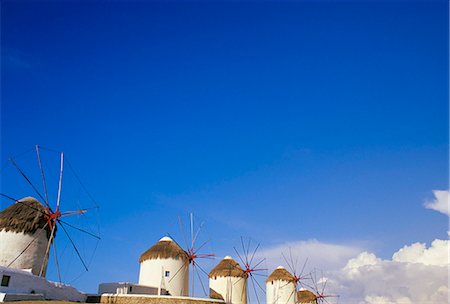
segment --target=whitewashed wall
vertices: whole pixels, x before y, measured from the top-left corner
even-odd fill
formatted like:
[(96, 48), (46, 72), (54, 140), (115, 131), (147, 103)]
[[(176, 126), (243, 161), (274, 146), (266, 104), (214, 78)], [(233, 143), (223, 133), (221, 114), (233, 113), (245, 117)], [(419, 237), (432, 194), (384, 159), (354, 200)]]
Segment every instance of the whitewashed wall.
[(0, 293), (13, 294), (42, 294), (46, 300), (61, 300), (83, 302), (86, 300), (86, 295), (72, 287), (67, 285), (48, 281), (42, 277), (36, 276), (26, 271), (8, 268), (0, 266), (0, 281), (4, 274), (10, 276), (9, 286), (7, 287), (0, 286)]
[(229, 276), (225, 277), (220, 276), (214, 277), (209, 279), (209, 287), (222, 296), (225, 302), (231, 304), (247, 304), (246, 283), (246, 279), (239, 277), (231, 277)]
[[(189, 265), (187, 261), (182, 259), (172, 259), (174, 258), (162, 259), (150, 259), (143, 261), (140, 265), (139, 284), (149, 286), (165, 289), (173, 296), (189, 296)], [(166, 271), (171, 272), (168, 277), (164, 276)]]
[(296, 300), (296, 290), (294, 282), (290, 282), (283, 280), (273, 280), (275, 281), (270, 281), (266, 283), (266, 304), (295, 304)]
[[(46, 231), (42, 231), (39, 235), (39, 229), (34, 235), (2, 230), (0, 232), (0, 266), (8, 266), (12, 260), (16, 258), (37, 235), (38, 235), (37, 239), (32, 244), (10, 267), (17, 269), (31, 269), (32, 273), (36, 275), (39, 275), (44, 258), (48, 260), (48, 255), (44, 256), (47, 248), (48, 240), (46, 235)], [(46, 270), (45, 268), (44, 271), (43, 276), (45, 276)]]

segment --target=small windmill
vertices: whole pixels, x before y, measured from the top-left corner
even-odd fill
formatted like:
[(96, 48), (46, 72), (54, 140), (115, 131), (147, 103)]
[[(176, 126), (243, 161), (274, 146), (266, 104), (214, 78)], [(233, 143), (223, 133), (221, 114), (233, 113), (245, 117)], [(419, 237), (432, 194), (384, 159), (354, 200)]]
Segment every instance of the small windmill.
[[(253, 290), (257, 303), (260, 304), (257, 287), (264, 293), (266, 292), (261, 286), (255, 276), (267, 277), (267, 268), (261, 268), (262, 262), (264, 264), (265, 258), (255, 261), (256, 253), (260, 246), (259, 242), (252, 250), (252, 242), (251, 238), (248, 238), (248, 241), (244, 241), (244, 237), (241, 237), (241, 245), (242, 249), (241, 254), (234, 246), (234, 249), (239, 259), (243, 265), (242, 270), (243, 268), (245, 276), (244, 278), (246, 283), (245, 288), (242, 292), (246, 291), (245, 292), (249, 303), (250, 303), (250, 295), (247, 291), (249, 290), (249, 281), (251, 282), (251, 286)], [(265, 271), (265, 274), (260, 273)]]
[(297, 292), (298, 292), (300, 288), (304, 287), (305, 285), (307, 286), (304, 281), (306, 280), (310, 280), (312, 278), (308, 275), (304, 275), (304, 271), (307, 263), (308, 262), (308, 258), (307, 257), (300, 271), (298, 271), (298, 258), (294, 259), (293, 257), (291, 248), (289, 248), (289, 255), (287, 256), (283, 253), (282, 252), (282, 256), (284, 260), (288, 267), (288, 268), (292, 275), (292, 280), (285, 284), (293, 283), (295, 287), (290, 296), (289, 297), (289, 301), (292, 297), (296, 298)]
[[(196, 243), (199, 239), (201, 233), (205, 223), (203, 220), (198, 227), (195, 226), (194, 217), (193, 213), (189, 213), (189, 237), (187, 237), (184, 228), (181, 216), (178, 216), (179, 227), (185, 243), (185, 251), (187, 255), (187, 259), (188, 267), (190, 264), (191, 270), (191, 296), (195, 296), (195, 283), (197, 279), (201, 286), (205, 296), (208, 296), (205, 286), (203, 282), (202, 277), (203, 275), (208, 280), (208, 274), (200, 264), (199, 261), (203, 259), (213, 259), (216, 255), (212, 253), (204, 253), (205, 246), (210, 242), (210, 239), (203, 240), (198, 247)], [(181, 267), (172, 278), (173, 279), (181, 272), (183, 268), (188, 269), (185, 267)]]
[[(69, 217), (85, 217), (87, 212), (98, 207), (77, 176), (72, 167), (65, 158), (63, 152), (59, 152), (59, 157), (58, 184), (56, 194), (56, 198), (52, 200), (47, 187), (47, 182), (43, 163), (41, 150), (56, 152), (52, 150), (42, 148), (36, 144), (35, 149), (38, 167), (33, 171), (36, 180), (39, 175), (43, 185), (39, 187), (34, 183), (33, 176), (20, 167), (16, 159), (10, 157), (7, 164), (12, 165), (14, 171), (32, 190), (37, 196), (41, 202), (31, 197), (22, 199), (18, 199), (8, 194), (0, 193), (0, 196), (15, 203), (1, 212), (2, 215), (9, 216), (10, 225), (14, 225), (15, 221), (14, 216), (22, 216), (18, 213), (30, 215), (34, 220), (34, 229), (24, 228), (26, 233), (18, 235), (23, 239), (16, 242), (10, 237), (11, 243), (2, 245), (7, 246), (14, 245), (17, 255), (8, 262), (7, 267), (23, 267), (24, 263), (32, 264), (33, 273), (40, 276), (45, 276), (51, 247), (53, 247), (56, 267), (59, 282), (62, 282), (60, 264), (55, 238), (57, 230), (61, 230), (66, 237), (68, 242), (76, 254), (84, 269), (88, 272), (88, 266), (89, 262), (87, 257), (83, 256), (70, 233), (74, 231), (84, 234), (94, 239), (98, 242), (100, 239), (98, 232), (91, 229), (84, 229), (68, 221)], [(68, 202), (63, 197), (63, 187), (64, 165), (67, 164), (69, 169), (79, 184), (79, 188), (86, 192), (94, 204), (93, 208), (81, 208), (71, 211), (63, 211), (61, 207), (61, 202)], [(23, 248), (19, 248), (20, 241), (27, 243)], [(47, 231), (47, 237), (43, 238), (43, 231)], [(23, 188), (21, 187), (16, 192), (23, 192)], [(7, 166), (5, 165), (2, 170), (2, 174)], [(5, 220), (3, 224), (9, 224)], [(19, 185), (13, 185), (17, 188)], [(46, 242), (45, 246), (41, 245)]]

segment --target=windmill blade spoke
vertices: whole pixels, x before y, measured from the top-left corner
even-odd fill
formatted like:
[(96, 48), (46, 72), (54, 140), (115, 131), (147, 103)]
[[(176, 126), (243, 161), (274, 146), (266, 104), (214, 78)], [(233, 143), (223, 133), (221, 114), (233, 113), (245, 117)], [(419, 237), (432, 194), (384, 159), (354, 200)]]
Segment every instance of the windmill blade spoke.
[(42, 196), (38, 190), (31, 181), (20, 168), (16, 162), (15, 162), (13, 158), (10, 158), (10, 161), (19, 172), (25, 179), (28, 183), (33, 189), (36, 193), (44, 202), (46, 201), (44, 197)]
[[(257, 267), (267, 259), (264, 258), (256, 264), (253, 268), (256, 268)], [(263, 270), (268, 270), (266, 269), (260, 269)]]
[(326, 287), (328, 280), (329, 279), (325, 280), (324, 284), (323, 285), (322, 292), (323, 294)]
[[(254, 272), (251, 273), (254, 275), (261, 276), (262, 277), (266, 277), (266, 275)], [(257, 269), (259, 270), (253, 270), (256, 271), (262, 270), (260, 271), (265, 270), (267, 269)]]
[(288, 281), (290, 282), (287, 282), (283, 285), (279, 288), (281, 289), (289, 285), (290, 284), (294, 284), (293, 281)]
[[(289, 301), (292, 297), (294, 294), (295, 292), (296, 294), (296, 289), (294, 289), (291, 293), (289, 297), (288, 298), (287, 302), (289, 302)], [(297, 301), (297, 299), (294, 299), (295, 304)]]
[(185, 235), (183, 227), (182, 220), (180, 215), (178, 215), (178, 218), (180, 230), (181, 232), (186, 245), (186, 248), (190, 248), (189, 247), (186, 235)]
[(244, 287), (242, 290), (241, 295), (241, 302), (244, 298), (244, 292), (245, 294), (246, 299), (247, 297), (247, 291), (246, 293), (247, 289), (247, 282), (245, 282)]
[(208, 295), (205, 288), (203, 283), (201, 279), (199, 271), (197, 269), (197, 274), (198, 280), (199, 280), (203, 291), (205, 295), (205, 296), (209, 296)]
[(61, 196), (62, 180), (63, 176), (64, 158), (64, 154), (65, 153), (61, 152), (60, 157), (60, 173), (58, 185), (58, 190), (56, 206), (56, 210), (59, 210), (59, 208)]
[(254, 250), (250, 260), (250, 263), (248, 264), (251, 264), (257, 251), (260, 246), (260, 243), (258, 243)]
[(19, 200), (12, 198), (12, 197), (2, 193), (0, 193), (0, 196), (4, 197), (14, 202), (18, 202)]
[(264, 294), (265, 292), (265, 291), (261, 286), (257, 280), (253, 277), (253, 273), (251, 276), (253, 280), (257, 285), (263, 292)]
[(75, 215), (81, 214), (85, 214), (87, 211), (87, 209), (78, 209), (80, 210), (70, 211), (62, 212), (61, 215), (61, 217), (65, 217)]
[(250, 263), (248, 264), (252, 264), (249, 262), (249, 255), (251, 242), (251, 238), (249, 238), (247, 246), (246, 257), (247, 255), (247, 261)]
[(301, 270), (300, 275), (301, 277), (306, 266), (308, 259), (307, 257), (306, 259)]
[(309, 285), (302, 281), (299, 281), (300, 285), (300, 286), (305, 287), (308, 289), (314, 290), (315, 292), (314, 286)]
[(292, 249), (293, 248), (289, 247), (289, 251), (290, 261), (292, 265), (293, 269), (295, 269), (295, 265), (293, 263)]
[(281, 252), (282, 256), (290, 271), (295, 275), (295, 269), (293, 268), (283, 252), (282, 253)]
[(241, 235), (241, 244), (243, 252), (243, 254), (245, 258), (245, 263), (243, 264), (248, 265), (248, 257), (246, 252), (244, 243), (243, 238)]
[(196, 266), (207, 276), (209, 276), (207, 272), (197, 263), (196, 262)]
[(198, 257), (196, 258), (207, 259), (215, 259), (215, 254), (200, 254), (196, 256)]
[(67, 222), (60, 219), (56, 220), (61, 224), (64, 224), (72, 228), (89, 235), (99, 240), (101, 239), (100, 237), (90, 232), (83, 229), (77, 227)]
[(201, 246), (200, 246), (193, 252), (195, 253), (200, 251), (204, 246), (210, 242), (210, 239), (206, 240), (203, 244), (202, 242)]
[(18, 203), (23, 204), (23, 205), (28, 207), (42, 214), (46, 215), (46, 213), (41, 210), (38, 209), (32, 206), (31, 206), (24, 202), (13, 198), (5, 194), (1, 193), (0, 192), (0, 196), (4, 197), (15, 202), (16, 203)]
[(233, 286), (240, 282), (240, 280), (245, 279), (243, 277), (239, 277), (238, 280), (237, 280), (232, 284)]
[(189, 267), (188, 263), (187, 265), (188, 262), (187, 262), (181, 266), (175, 273), (173, 277), (170, 280), (169, 278), (169, 283), (179, 274), (181, 270), (187, 267)]
[(238, 257), (243, 264), (245, 265), (245, 263), (241, 256), (235, 247), (233, 247), (233, 248), (238, 256)]
[(62, 283), (61, 275), (60, 270), (58, 257), (57, 252), (56, 243), (56, 239), (54, 239), (53, 242), (53, 246), (55, 258), (55, 262), (58, 276), (59, 282), (60, 283)]
[(88, 270), (88, 266), (87, 268), (86, 264), (81, 256), (81, 255), (78, 249), (74, 243), (72, 239), (66, 229), (62, 223), (61, 222), (60, 227), (61, 227), (68, 238), (73, 247), (77, 254), (84, 267), (87, 272)]
[(202, 221), (196, 232), (193, 240), (193, 247), (194, 245), (196, 240), (204, 224), (204, 220), (203, 223)]
[(81, 187), (85, 192), (87, 195), (97, 208), (99, 208), (99, 206), (91, 194), (87, 189), (75, 171), (72, 166), (69, 160), (66, 156), (64, 160), (67, 167), (72, 173), (75, 178), (78, 182)]
[(50, 208), (47, 189), (46, 183), (45, 176), (42, 164), (40, 154), (39, 147), (40, 146), (36, 145), (36, 151), (41, 174), (44, 191), (45, 198), (44, 202), (48, 208)]
[(313, 281), (314, 289), (317, 293), (319, 293), (319, 289), (317, 283), (317, 276), (316, 269), (314, 269), (314, 277)]
[(193, 224), (193, 215), (194, 214), (190, 213), (190, 224), (191, 240), (191, 247), (189, 248), (193, 248), (194, 246), (194, 238), (193, 233), (194, 235), (193, 231), (194, 227), (193, 229), (194, 222)]
[(41, 267), (40, 274), (40, 276), (42, 276), (46, 267), (48, 263), (49, 253), (50, 249), (54, 236), (56, 226), (55, 224), (52, 228), (50, 238), (49, 238), (47, 246)]
[(46, 228), (48, 225), (48, 221), (40, 230), (35, 236), (27, 245), (19, 254), (19, 255), (10, 262), (7, 266), (8, 267), (9, 267), (25, 252), (32, 244), (41, 234)]
[(250, 276), (253, 287), (254, 293), (256, 297), (256, 299), (258, 303), (259, 304), (260, 304), (259, 298), (257, 294), (257, 291), (255, 285), (255, 279), (252, 277), (254, 276)]
[(300, 281), (299, 282), (302, 287), (305, 287), (306, 285), (307, 289), (309, 289), (315, 291), (314, 287), (310, 285)]

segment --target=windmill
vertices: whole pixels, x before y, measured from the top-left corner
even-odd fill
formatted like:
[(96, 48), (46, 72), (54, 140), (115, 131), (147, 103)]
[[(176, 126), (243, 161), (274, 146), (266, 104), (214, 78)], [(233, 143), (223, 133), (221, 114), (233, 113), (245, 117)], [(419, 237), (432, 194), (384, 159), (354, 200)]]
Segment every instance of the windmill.
[(321, 271), (321, 275), (319, 279), (317, 277), (317, 269), (315, 269), (312, 276), (313, 286), (317, 304), (330, 304), (329, 300), (333, 299), (337, 299), (338, 301), (339, 295), (332, 294), (328, 294), (325, 292), (328, 281), (328, 279), (324, 277), (323, 272), (324, 271)]
[[(288, 297), (287, 301), (292, 301), (296, 302), (297, 295), (298, 291), (306, 285), (304, 281), (312, 279), (311, 277), (303, 274), (305, 270), (306, 265), (308, 262), (308, 258), (306, 258), (300, 271), (298, 271), (298, 257), (294, 259), (292, 255), (292, 250), (289, 246), (289, 256), (286, 255), (282, 252), (281, 254), (292, 276), (291, 280), (284, 284), (286, 285), (290, 284), (294, 284), (294, 288)], [(286, 286), (281, 286), (282, 288)]]
[(282, 256), (287, 266), (288, 271), (282, 266), (277, 267), (266, 280), (266, 293), (267, 303), (276, 304), (286, 304), (288, 303), (293, 304), (297, 303), (297, 298), (300, 287), (306, 285), (303, 281), (310, 279), (307, 275), (303, 275), (308, 259), (306, 259), (300, 271), (298, 271), (298, 257), (294, 261), (291, 248), (289, 248), (289, 254), (287, 255), (282, 252)]
[[(250, 237), (245, 242), (243, 237), (241, 237), (241, 247), (242, 251), (240, 253), (234, 246), (233, 248), (237, 255), (243, 266), (244, 273), (245, 287), (242, 291), (243, 295), (241, 297), (246, 297), (250, 304), (250, 295), (247, 291), (249, 290), (249, 281), (251, 282), (251, 286), (257, 303), (259, 304), (261, 303), (258, 295), (259, 289), (264, 293), (266, 292), (261, 286), (256, 277), (266, 277), (267, 268), (261, 268), (261, 265), (265, 262), (265, 258), (259, 260), (255, 260), (256, 254), (260, 246), (259, 242), (252, 250), (252, 241)], [(266, 272), (263, 274), (260, 272)]]
[[(58, 281), (62, 283), (62, 270), (67, 274), (71, 273), (68, 267), (61, 269), (61, 256), (70, 254), (68, 248), (72, 248), (72, 253), (75, 254), (84, 271), (87, 271), (100, 237), (87, 213), (98, 210), (98, 206), (84, 186), (63, 153), (35, 145), (35, 158), (31, 161), (24, 156), (29, 154), (30, 150), (16, 157), (11, 157), (2, 169), (2, 191), (0, 195), (1, 199), (15, 203), (0, 213), (0, 231), (2, 238), (0, 245), (1, 260), (6, 262), (3, 266), (14, 268), (31, 268), (33, 274), (44, 277), (46, 276), (51, 249), (53, 250)], [(63, 179), (70, 175), (70, 181), (64, 189), (77, 189), (78, 197), (69, 197), (63, 190)], [(43, 161), (44, 156), (53, 159), (48, 155), (53, 155), (57, 152), (57, 170), (51, 170), (51, 164)], [(83, 238), (79, 234), (90, 238), (89, 250), (83, 250), (75, 243)], [(26, 184), (38, 199), (31, 197), (20, 199), (24, 192), (23, 184)], [(90, 200), (90, 206), (85, 208), (80, 207), (81, 193)], [(57, 230), (66, 238), (64, 239), (58, 238), (62, 251), (57, 250), (56, 241)], [(51, 184), (57, 184), (57, 188), (53, 195), (47, 186)], [(19, 163), (18, 158), (24, 163), (28, 162), (28, 172)], [(70, 204), (78, 206), (68, 212), (65, 206)], [(13, 171), (14, 175), (6, 177), (5, 172)], [(80, 227), (77, 223), (87, 223), (86, 227)], [(9, 190), (8, 194), (2, 192), (5, 187)], [(90, 250), (92, 255), (87, 254)], [(50, 170), (53, 174), (48, 174)], [(40, 179), (40, 183), (35, 182)]]
[[(205, 246), (210, 243), (210, 239), (206, 239), (200, 240), (202, 230), (205, 223), (203, 220), (198, 226), (195, 226), (195, 219), (193, 213), (189, 213), (189, 232), (188, 236), (186, 235), (181, 216), (178, 216), (179, 227), (185, 243), (185, 251), (187, 255), (187, 265), (184, 267), (180, 267), (175, 275), (172, 279), (174, 279), (184, 269), (191, 268), (191, 279), (190, 277), (191, 296), (195, 296), (195, 282), (198, 281), (205, 296), (208, 296), (202, 277), (208, 278), (208, 274), (202, 266), (199, 261), (203, 259), (213, 259), (216, 255), (212, 253), (204, 253)], [(200, 241), (200, 245), (198, 247), (197, 244)]]

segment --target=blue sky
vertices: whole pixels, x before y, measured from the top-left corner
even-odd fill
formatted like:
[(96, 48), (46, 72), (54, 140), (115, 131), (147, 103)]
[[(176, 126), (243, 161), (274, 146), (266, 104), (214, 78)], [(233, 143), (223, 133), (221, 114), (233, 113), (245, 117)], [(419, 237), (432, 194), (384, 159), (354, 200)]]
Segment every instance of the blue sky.
[(137, 281), (139, 255), (166, 233), (180, 237), (176, 218), (191, 211), (207, 222), (206, 228), (218, 257), (232, 253), (241, 235), (249, 236), (267, 246), (293, 241), (313, 239), (336, 244), (357, 244), (386, 257), (405, 244), (447, 237), (447, 217), (423, 208), (424, 201), (432, 198), (432, 190), (448, 188), (448, 5), (445, 1), (409, 2), (225, 2), (71, 3), (3, 1), (1, 8), (1, 153), (2, 161), (37, 144), (65, 151), (85, 184), (101, 206), (102, 241), (90, 272), (74, 285), (84, 290), (95, 291), (98, 283), (104, 281)]

